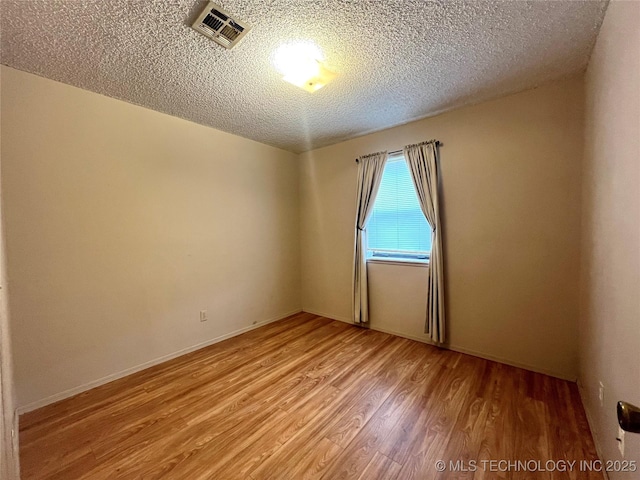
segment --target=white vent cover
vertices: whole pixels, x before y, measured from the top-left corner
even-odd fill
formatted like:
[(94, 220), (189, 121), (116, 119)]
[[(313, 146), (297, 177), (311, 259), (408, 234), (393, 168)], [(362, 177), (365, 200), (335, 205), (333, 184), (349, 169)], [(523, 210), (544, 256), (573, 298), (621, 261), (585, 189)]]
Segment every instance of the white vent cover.
[(236, 45), (251, 28), (241, 20), (234, 18), (219, 6), (213, 2), (210, 1), (191, 27), (226, 48), (229, 49)]

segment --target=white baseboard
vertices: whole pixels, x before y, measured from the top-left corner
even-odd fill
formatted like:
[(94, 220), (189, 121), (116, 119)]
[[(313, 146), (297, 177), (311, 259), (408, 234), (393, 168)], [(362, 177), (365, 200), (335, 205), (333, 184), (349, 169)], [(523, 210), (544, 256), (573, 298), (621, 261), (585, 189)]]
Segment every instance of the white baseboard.
[(325, 312), (321, 312), (313, 309), (303, 308), (303, 312), (309, 313), (330, 319), (340, 321), (345, 323), (354, 324), (352, 319), (347, 317), (331, 314)]
[[(562, 373), (507, 359), (482, 352), (475, 351), (467, 348), (455, 345), (443, 345), (442, 348), (473, 356), (519, 368), (547, 375), (572, 382), (576, 382), (576, 377)], [(426, 338), (421, 337), (375, 326), (369, 325), (370, 329), (431, 345), (437, 345)], [(353, 324), (353, 322), (345, 317), (337, 316), (304, 308), (303, 311), (335, 320)]]
[[(588, 425), (593, 439), (597, 455), (600, 460), (603, 461), (604, 457), (602, 453), (601, 444), (598, 435), (598, 431), (594, 428), (595, 424), (588, 408), (587, 407), (587, 402), (585, 402), (586, 392), (584, 386), (578, 377), (576, 384), (577, 383), (580, 398), (587, 420)], [(603, 477), (607, 480), (610, 478), (606, 469), (603, 469)]]
[[(312, 309), (305, 308), (301, 310), (298, 309), (217, 337), (163, 356), (121, 371), (47, 397), (18, 407), (17, 411), (20, 415), (73, 396), (83, 392), (178, 357), (263, 326), (283, 319), (301, 312), (305, 312), (346, 323), (353, 324), (351, 318), (319, 311)], [(448, 345), (444, 348), (485, 359), (570, 381), (576, 381), (571, 376), (503, 358), (453, 345)], [(375, 327), (370, 329), (433, 345), (429, 340), (401, 332)]]
[(234, 331), (177, 351), (109, 375), (33, 402), (18, 407), (17, 411), (20, 415), (73, 396), (91, 389), (132, 374), (167, 361), (211, 345), (271, 323), (277, 322), (297, 313), (302, 313), (301, 309), (295, 310)]
[(563, 373), (520, 362), (514, 361), (482, 352), (479, 352), (462, 347), (453, 345), (445, 347), (451, 350), (462, 353), (511, 366), (557, 378), (571, 382), (576, 382), (576, 377), (574, 375)]
[[(427, 344), (436, 346), (435, 342), (430, 341), (429, 339), (420, 337), (413, 335), (389, 329), (379, 327), (372, 325), (369, 327), (374, 330), (412, 340)], [(442, 348), (447, 348), (446, 346)]]

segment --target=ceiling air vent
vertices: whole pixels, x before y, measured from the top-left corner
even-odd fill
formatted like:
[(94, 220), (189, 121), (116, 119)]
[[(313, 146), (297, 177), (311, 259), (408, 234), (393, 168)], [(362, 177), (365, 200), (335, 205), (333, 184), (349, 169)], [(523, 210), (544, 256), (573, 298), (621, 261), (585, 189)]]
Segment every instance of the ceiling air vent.
[(192, 26), (196, 30), (226, 48), (229, 49), (236, 45), (250, 29), (248, 25), (239, 19), (234, 18), (219, 6), (213, 2), (209, 2), (203, 11), (198, 17)]

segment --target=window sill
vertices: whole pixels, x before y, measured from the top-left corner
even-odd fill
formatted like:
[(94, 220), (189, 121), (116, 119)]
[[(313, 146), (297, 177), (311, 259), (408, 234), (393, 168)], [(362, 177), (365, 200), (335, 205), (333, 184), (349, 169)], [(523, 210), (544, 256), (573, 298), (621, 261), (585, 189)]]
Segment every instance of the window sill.
[(397, 265), (403, 266), (422, 267), (429, 267), (429, 260), (407, 259), (396, 258), (386, 257), (371, 257), (366, 260), (368, 265), (370, 263), (376, 264)]

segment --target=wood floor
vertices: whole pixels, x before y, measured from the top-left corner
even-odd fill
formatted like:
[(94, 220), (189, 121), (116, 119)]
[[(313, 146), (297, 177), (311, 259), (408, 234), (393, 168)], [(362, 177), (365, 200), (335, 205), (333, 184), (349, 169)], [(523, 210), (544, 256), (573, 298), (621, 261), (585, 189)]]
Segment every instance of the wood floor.
[[(218, 480), (383, 479), (579, 479), (602, 478), (601, 474), (574, 471), (556, 472), (493, 471), (485, 460), (597, 460), (596, 453), (575, 385), (565, 381), (304, 313), (300, 314), (181, 357), (22, 416), (20, 422), (22, 479), (214, 479)], [(477, 463), (476, 472), (450, 472), (449, 460)], [(446, 460), (448, 470), (438, 473), (434, 462)]]

